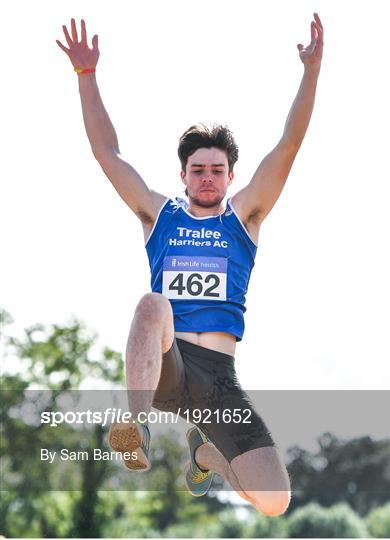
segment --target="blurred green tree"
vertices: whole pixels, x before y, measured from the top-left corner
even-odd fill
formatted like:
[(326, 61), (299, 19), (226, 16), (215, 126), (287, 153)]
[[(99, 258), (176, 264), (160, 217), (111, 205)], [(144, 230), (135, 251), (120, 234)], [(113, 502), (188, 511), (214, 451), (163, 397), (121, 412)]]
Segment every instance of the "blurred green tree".
[[(11, 506), (19, 509), (20, 520), (26, 531), (37, 515), (42, 531), (56, 536), (63, 532), (63, 524), (51, 522), (46, 517), (52, 510), (50, 503), (45, 514), (42, 504), (37, 504), (38, 493), (41, 502), (47, 500), (47, 495), (60, 480), (60, 471), (53, 467), (47, 475), (42, 475), (36, 466), (36, 457), (42, 448), (51, 443), (59, 448), (66, 446), (71, 450), (79, 446), (78, 433), (66, 428), (50, 432), (38, 423), (25, 424), (21, 419), (21, 410), (28, 403), (33, 417), (39, 417), (41, 410), (52, 411), (57, 410), (57, 401), (65, 391), (78, 388), (84, 379), (92, 375), (100, 380), (118, 383), (123, 380), (123, 367), (120, 355), (106, 347), (98, 360), (93, 359), (91, 352), (97, 336), (90, 333), (80, 321), (73, 320), (66, 326), (53, 325), (48, 329), (39, 324), (26, 329), (24, 338), (3, 337), (6, 363), (15, 364), (8, 367), (15, 373), (6, 372), (1, 375), (2, 396), (1, 411), (1, 450), (3, 483), (13, 496), (13, 505), (8, 496), (7, 507), (2, 528), (6, 535), (10, 534), (7, 519)], [(99, 536), (100, 523), (96, 518), (97, 492), (110, 468), (106, 461), (89, 460), (81, 463), (80, 494), (73, 502), (72, 520), (66, 533), (82, 537)], [(93, 433), (95, 447), (101, 447), (103, 431), (100, 425), (95, 425)], [(2, 328), (13, 321), (5, 310), (1, 310)], [(27, 393), (31, 388), (49, 390), (41, 401), (39, 392)]]
[(363, 520), (345, 503), (340, 503), (328, 508), (324, 508), (316, 503), (311, 503), (294, 511), (288, 518), (289, 529), (291, 538), (363, 538), (368, 536), (367, 529)]
[(371, 536), (377, 538), (390, 538), (390, 503), (389, 503), (371, 511), (366, 518), (366, 522), (368, 530)]
[(346, 502), (362, 516), (366, 515), (371, 509), (388, 502), (390, 490), (390, 440), (375, 441), (368, 437), (363, 437), (345, 441), (340, 440), (330, 433), (325, 433), (318, 439), (320, 450), (316, 453), (312, 453), (298, 447), (291, 448), (288, 452), (288, 468), (294, 490), (294, 494), (290, 506), (290, 513), (297, 507), (314, 501), (323, 506), (330, 506), (337, 502)]

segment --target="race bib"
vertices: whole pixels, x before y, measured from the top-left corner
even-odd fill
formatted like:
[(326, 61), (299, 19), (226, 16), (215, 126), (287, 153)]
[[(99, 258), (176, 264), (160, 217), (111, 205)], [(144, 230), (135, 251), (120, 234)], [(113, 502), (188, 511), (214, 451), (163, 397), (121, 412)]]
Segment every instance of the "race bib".
[(219, 257), (183, 256), (165, 256), (163, 266), (163, 287), (162, 292), (168, 299), (183, 300), (193, 299), (214, 300), (226, 300), (227, 280), (227, 258)]

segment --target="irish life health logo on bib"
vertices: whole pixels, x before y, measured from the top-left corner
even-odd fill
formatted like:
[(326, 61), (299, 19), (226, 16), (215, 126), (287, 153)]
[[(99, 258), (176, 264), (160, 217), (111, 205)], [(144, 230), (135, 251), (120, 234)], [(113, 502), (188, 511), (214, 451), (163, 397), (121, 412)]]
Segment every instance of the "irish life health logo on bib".
[(224, 301), (226, 300), (227, 279), (227, 258), (219, 257), (185, 256), (167, 256), (164, 258), (163, 271), (163, 288), (162, 293), (169, 299), (179, 300), (198, 299)]

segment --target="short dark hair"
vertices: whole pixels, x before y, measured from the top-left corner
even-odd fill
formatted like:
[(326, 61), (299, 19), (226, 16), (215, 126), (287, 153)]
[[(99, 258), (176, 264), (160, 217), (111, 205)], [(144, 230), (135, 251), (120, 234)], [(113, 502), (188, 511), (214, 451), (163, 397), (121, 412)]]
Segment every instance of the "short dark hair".
[(214, 124), (210, 127), (202, 123), (190, 127), (180, 138), (179, 142), (178, 153), (183, 172), (185, 171), (189, 156), (200, 148), (210, 148), (215, 147), (226, 152), (228, 160), (229, 172), (233, 170), (234, 165), (238, 159), (238, 147), (235, 141), (232, 133), (227, 126)]

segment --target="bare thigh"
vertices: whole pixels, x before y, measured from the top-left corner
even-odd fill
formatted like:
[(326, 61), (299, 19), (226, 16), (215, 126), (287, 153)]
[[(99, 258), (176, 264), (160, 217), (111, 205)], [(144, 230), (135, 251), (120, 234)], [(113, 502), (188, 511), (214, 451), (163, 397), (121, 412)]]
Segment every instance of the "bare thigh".
[(174, 338), (174, 330), (173, 313), (171, 305), (168, 299), (160, 293), (146, 293), (141, 299), (136, 307), (129, 338), (133, 338), (133, 341), (139, 341), (141, 345), (146, 346), (148, 338), (155, 339), (158, 334), (161, 338), (161, 345), (163, 354), (171, 348)]
[(243, 454), (236, 457), (231, 461), (230, 465), (233, 471), (239, 480), (242, 488), (246, 490), (265, 491), (277, 491), (290, 489), (290, 484), (287, 471), (281, 459), (277, 448), (272, 446), (258, 448), (248, 451)]
[(131, 409), (137, 410), (143, 407), (149, 410), (151, 403), (151, 395), (142, 395), (142, 392), (154, 392), (159, 383), (163, 355), (172, 345), (174, 338), (173, 314), (171, 306), (167, 298), (158, 293), (147, 293), (141, 299), (136, 308), (131, 326), (126, 349), (126, 384), (129, 391), (141, 391), (138, 395), (133, 394), (129, 402)]
[(241, 488), (254, 503), (257, 508), (267, 515), (279, 515), (283, 513), (288, 506), (290, 499), (290, 482), (286, 468), (282, 461), (278, 449), (270, 446), (271, 447), (262, 447), (248, 451), (236, 457), (231, 461), (230, 466), (238, 481)]

